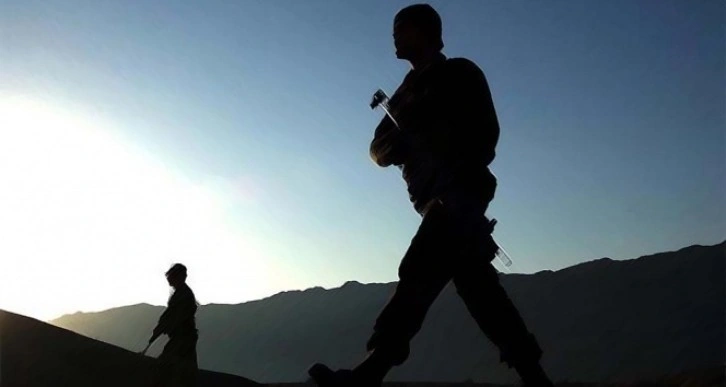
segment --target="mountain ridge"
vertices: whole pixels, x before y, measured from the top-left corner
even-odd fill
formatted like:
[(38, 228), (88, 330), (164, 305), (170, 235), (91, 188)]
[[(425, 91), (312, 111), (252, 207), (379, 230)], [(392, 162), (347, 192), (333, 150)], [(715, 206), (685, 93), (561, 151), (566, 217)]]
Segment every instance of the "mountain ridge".
[[(559, 381), (568, 378), (581, 381), (604, 382), (654, 376), (670, 371), (686, 371), (725, 363), (723, 349), (712, 343), (724, 343), (724, 259), (726, 253), (725, 242), (714, 245), (695, 245), (627, 260), (598, 259), (555, 271), (542, 271), (532, 274), (500, 274), (500, 279), (545, 350), (544, 364)], [(363, 284), (357, 281), (347, 281), (342, 286), (329, 289), (319, 287), (283, 292), (258, 300), (236, 304), (209, 304), (201, 307), (197, 322), (203, 335), (200, 341), (200, 364), (212, 370), (247, 376), (263, 382), (294, 382), (306, 379), (305, 370), (313, 361), (325, 361), (339, 367), (349, 367), (364, 355), (364, 346), (376, 316), (395, 287), (396, 282)], [(412, 343), (412, 355), (408, 362), (391, 373), (390, 381), (421, 380), (448, 382), (470, 380), (509, 384), (515, 380), (513, 372), (499, 363), (495, 348), (480, 333), (450, 285), (431, 308), (420, 333)], [(76, 314), (53, 321), (122, 346), (136, 347), (144, 340), (163, 307), (140, 308), (128, 307), (90, 316)]]
[[(541, 274), (558, 273), (582, 266), (599, 262), (616, 262), (621, 263), (653, 258), (664, 254), (684, 252), (695, 248), (714, 247), (721, 247), (726, 248), (726, 240), (712, 245), (695, 244), (673, 250), (648, 254), (634, 258), (616, 259), (608, 257), (597, 258), (582, 262), (566, 267), (555, 270), (546, 269), (531, 273), (509, 273), (499, 272), (500, 276), (533, 276)], [(212, 302), (204, 304), (204, 306), (212, 305), (235, 306), (267, 300), (273, 297), (283, 294), (322, 290), (326, 291), (340, 289), (351, 284), (356, 285), (385, 285), (396, 284), (398, 281), (380, 282), (362, 282), (355, 280), (347, 280), (342, 285), (332, 287), (314, 286), (306, 288), (285, 290), (257, 299), (244, 301), (233, 303), (218, 303)], [(62, 319), (73, 315), (84, 314), (88, 315), (102, 313), (123, 308), (140, 306), (141, 307), (149, 306), (154, 307), (166, 307), (162, 305), (156, 305), (143, 302), (138, 303), (118, 306), (96, 311), (78, 311), (62, 314), (57, 317), (47, 320), (49, 322)]]

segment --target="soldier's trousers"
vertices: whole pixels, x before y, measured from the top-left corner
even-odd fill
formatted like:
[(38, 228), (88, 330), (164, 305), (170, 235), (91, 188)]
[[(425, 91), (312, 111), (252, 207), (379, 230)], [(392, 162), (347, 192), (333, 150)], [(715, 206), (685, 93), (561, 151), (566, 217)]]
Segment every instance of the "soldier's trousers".
[(184, 386), (197, 387), (197, 376), (198, 368), (196, 347), (199, 336), (195, 333), (188, 334), (171, 337), (159, 357), (159, 365), (155, 377), (155, 386), (171, 386), (180, 387)]
[(384, 352), (393, 365), (400, 365), (409, 357), (410, 341), (419, 331), (429, 308), (449, 281), (453, 280), (457, 292), (482, 331), (500, 350), (501, 360), (511, 367), (538, 362), (543, 353), (534, 337), (528, 330), (518, 311), (501, 285), (495, 268), (490, 264), (497, 250), (490, 231), (485, 229), (488, 222), (484, 214), (488, 204), (475, 201), (464, 202), (460, 200), (433, 204), (424, 215), (420, 226), (399, 266), (399, 281), (394, 293), (376, 320), (374, 332), (367, 344), (368, 351)]

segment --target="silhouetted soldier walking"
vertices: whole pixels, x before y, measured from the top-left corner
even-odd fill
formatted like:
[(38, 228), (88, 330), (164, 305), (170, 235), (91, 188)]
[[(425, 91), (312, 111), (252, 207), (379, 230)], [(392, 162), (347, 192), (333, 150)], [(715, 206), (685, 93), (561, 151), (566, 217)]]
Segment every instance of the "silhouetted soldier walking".
[(441, 19), (430, 5), (418, 4), (401, 9), (394, 19), (393, 33), (397, 57), (410, 62), (412, 68), (388, 103), (394, 122), (387, 115), (377, 127), (370, 149), (372, 159), (381, 167), (397, 166), (401, 169), (414, 208), (422, 217), (422, 222), (399, 266), (399, 282), (394, 294), (376, 321), (373, 334), (367, 343), (368, 357), (354, 369), (333, 371), (321, 364), (314, 365), (308, 372), (320, 386), (378, 386), (392, 367), (400, 365), (409, 357), (409, 343), (420, 329), (428, 309), (451, 279), (469, 311), (487, 337), (500, 349), (502, 361), (515, 368), (526, 386), (552, 386), (540, 365), (541, 349), (501, 285), (496, 271), (491, 264), (498, 248), (491, 236), (493, 225), (484, 215), (496, 189), (496, 179), (489, 169), (499, 137), (499, 125), (485, 75), (476, 64), (466, 58), (447, 58), (442, 52)]
[(198, 369), (196, 347), (198, 339), (198, 332), (196, 328), (195, 315), (198, 305), (193, 292), (186, 283), (187, 271), (186, 266), (176, 263), (166, 273), (167, 282), (175, 289), (168, 301), (168, 307), (160, 317), (149, 341), (149, 345), (161, 335), (165, 334), (169, 336), (169, 340), (159, 357), (159, 369), (155, 376), (156, 386), (197, 386), (196, 378)]

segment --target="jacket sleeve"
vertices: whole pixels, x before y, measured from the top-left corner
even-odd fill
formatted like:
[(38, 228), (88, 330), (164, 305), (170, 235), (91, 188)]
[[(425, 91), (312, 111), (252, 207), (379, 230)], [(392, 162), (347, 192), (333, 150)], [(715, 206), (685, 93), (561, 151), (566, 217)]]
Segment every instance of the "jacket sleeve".
[(196, 303), (192, 294), (187, 292), (175, 292), (172, 296), (166, 309), (160, 317), (158, 323), (154, 329), (152, 338), (156, 338), (162, 334), (167, 334), (175, 329), (178, 324), (179, 324), (191, 315), (193, 315), (196, 309)]
[(398, 129), (390, 118), (386, 115), (381, 121), (375, 130), (375, 133), (369, 149), (371, 159), (380, 167), (387, 167), (391, 165), (401, 165), (405, 157), (406, 149), (406, 144), (404, 140), (404, 134)]
[(488, 165), (495, 158), (495, 148), (498, 141), (500, 129), (487, 80), (482, 70), (470, 60), (462, 58), (449, 59), (446, 80), (444, 109), (450, 123), (450, 130), (449, 139), (452, 150), (462, 162)]
[[(404, 130), (399, 129), (387, 114), (386, 114), (377, 127), (376, 126), (374, 137), (370, 145), (369, 153), (372, 160), (380, 167), (387, 167), (391, 165), (402, 165), (404, 162), (410, 149), (414, 147), (412, 144), (413, 138)], [(397, 89), (390, 98), (390, 102), (395, 101), (400, 93), (413, 79), (414, 74), (411, 70), (405, 77)], [(401, 118), (394, 110), (393, 114), (401, 125)]]
[(170, 322), (174, 317), (176, 313), (177, 298), (177, 294), (175, 292), (169, 300), (167, 307), (159, 318), (158, 322), (153, 331), (152, 340), (169, 331)]
[(172, 307), (167, 307), (159, 318), (158, 322), (153, 330), (153, 333), (149, 341), (153, 341), (160, 336), (165, 333), (166, 333), (168, 324), (170, 317), (173, 312)]

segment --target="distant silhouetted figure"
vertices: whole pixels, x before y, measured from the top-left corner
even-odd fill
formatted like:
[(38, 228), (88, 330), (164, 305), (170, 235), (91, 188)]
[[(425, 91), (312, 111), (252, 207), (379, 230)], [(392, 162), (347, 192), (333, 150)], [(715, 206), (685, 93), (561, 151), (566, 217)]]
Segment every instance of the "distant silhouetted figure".
[(496, 179), (489, 169), (499, 137), (499, 124), (485, 75), (476, 64), (466, 58), (448, 58), (441, 52), (443, 45), (440, 16), (430, 5), (419, 4), (402, 8), (394, 19), (393, 33), (397, 58), (409, 61), (412, 68), (387, 104), (394, 120), (386, 116), (377, 127), (370, 148), (371, 158), (381, 167), (395, 166), (400, 167), (414, 208), (422, 217), (422, 222), (399, 266), (399, 282), (393, 295), (376, 321), (373, 334), (367, 344), (368, 355), (355, 369), (333, 371), (323, 364), (315, 364), (308, 373), (321, 386), (379, 386), (388, 372), (395, 366), (401, 365), (409, 356), (410, 342), (420, 329), (429, 308), (449, 281), (453, 280), (458, 293), (483, 332), (500, 349), (501, 361), (516, 369), (526, 386), (553, 386), (540, 365), (542, 351), (500, 283), (497, 272), (491, 264), (498, 248), (492, 237), (493, 225), (484, 215), (496, 189)]
[(175, 290), (168, 301), (168, 307), (160, 317), (149, 341), (149, 345), (161, 335), (165, 334), (169, 336), (169, 340), (159, 358), (159, 369), (155, 376), (156, 386), (197, 386), (196, 377), (198, 369), (196, 347), (198, 339), (198, 333), (195, 321), (195, 315), (198, 305), (193, 292), (190, 287), (186, 284), (187, 270), (184, 265), (176, 263), (166, 273), (167, 282)]

